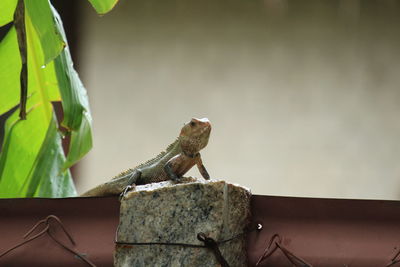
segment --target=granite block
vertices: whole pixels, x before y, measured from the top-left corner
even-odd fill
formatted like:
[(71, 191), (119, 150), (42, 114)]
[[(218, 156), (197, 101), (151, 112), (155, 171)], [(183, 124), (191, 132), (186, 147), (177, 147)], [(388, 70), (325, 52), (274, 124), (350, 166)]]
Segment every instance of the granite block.
[[(220, 266), (212, 251), (203, 247), (188, 247), (175, 244), (178, 243), (200, 245), (205, 245), (197, 239), (197, 233), (202, 233), (218, 242), (225, 240), (244, 232), (250, 220), (250, 191), (246, 188), (223, 181), (211, 180), (196, 180), (192, 178), (178, 184), (168, 181), (139, 186), (130, 192), (121, 200), (120, 219), (117, 235), (117, 241), (132, 244), (117, 244), (114, 256), (114, 266), (135, 266), (139, 267), (156, 266)], [(238, 266), (247, 266), (244, 236), (218, 245), (222, 255), (231, 267)], [(176, 245), (166, 245), (173, 243)]]

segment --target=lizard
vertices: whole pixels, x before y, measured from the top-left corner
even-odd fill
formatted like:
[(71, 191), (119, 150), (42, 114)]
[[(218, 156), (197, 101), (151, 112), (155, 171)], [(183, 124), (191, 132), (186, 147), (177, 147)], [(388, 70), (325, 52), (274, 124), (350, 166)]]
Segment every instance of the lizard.
[(204, 179), (209, 180), (210, 177), (202, 162), (202, 159), (199, 151), (205, 147), (208, 143), (211, 130), (211, 126), (210, 121), (206, 118), (200, 119), (192, 118), (189, 122), (185, 123), (181, 130), (179, 135), (174, 142), (169, 145), (166, 149), (155, 157), (133, 168), (127, 169), (107, 182), (99, 185), (81, 195), (85, 197), (96, 196), (125, 195), (126, 192), (136, 185), (140, 185), (169, 180), (176, 182), (196, 164), (200, 173)]

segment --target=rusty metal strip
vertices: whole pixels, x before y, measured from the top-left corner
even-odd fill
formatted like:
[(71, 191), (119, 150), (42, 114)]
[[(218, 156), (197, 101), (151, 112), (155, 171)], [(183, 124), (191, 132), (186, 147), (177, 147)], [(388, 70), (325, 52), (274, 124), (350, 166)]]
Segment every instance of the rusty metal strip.
[[(90, 260), (83, 256), (77, 251), (59, 240), (50, 230), (54, 230), (54, 226), (49, 222), (55, 221), (72, 245), (76, 244), (69, 232), (65, 228), (65, 227), (61, 221), (57, 216), (53, 215), (49, 215), (44, 219), (39, 221), (23, 236), (24, 240), (0, 254), (0, 258), (6, 255), (12, 251), (42, 236), (47, 234), (53, 241), (59, 245), (64, 249), (73, 254), (84, 262), (88, 265), (92, 267), (96, 267), (96, 265), (90, 261)], [(33, 235), (31, 234), (36, 231), (41, 226), (45, 227), (37, 233)]]
[[(330, 199), (265, 196), (254, 195), (252, 199), (251, 209), (253, 223), (260, 221), (263, 225), (263, 231), (250, 233), (247, 239), (249, 266), (255, 266), (262, 256), (267, 253), (267, 260), (261, 261), (258, 266), (292, 266), (297, 264), (290, 261), (288, 257), (282, 249), (273, 251), (265, 243), (278, 233), (281, 237), (279, 244), (298, 258), (315, 267), (321, 266), (326, 267), (334, 266), (371, 267), (397, 266), (400, 249), (400, 201), (364, 200)], [(302, 261), (296, 261), (300, 266)]]
[[(21, 242), (21, 235), (35, 224), (36, 228), (30, 231), (18, 248), (10, 251), (0, 258), (0, 266), (24, 266), (37, 267), (46, 265), (64, 267), (70, 266), (83, 267), (89, 264), (83, 260), (77, 260), (77, 257), (89, 258), (96, 266), (113, 266), (114, 237), (119, 218), (119, 203), (117, 197), (107, 197), (103, 198), (78, 198), (56, 199), (0, 199), (0, 254), (5, 252), (12, 246)], [(55, 214), (63, 220), (61, 226), (54, 217), (48, 218), (47, 222), (40, 219), (44, 218), (49, 214)], [(74, 235), (74, 240), (62, 229), (64, 225), (68, 227), (68, 232)], [(71, 257), (70, 252), (76, 255)]]

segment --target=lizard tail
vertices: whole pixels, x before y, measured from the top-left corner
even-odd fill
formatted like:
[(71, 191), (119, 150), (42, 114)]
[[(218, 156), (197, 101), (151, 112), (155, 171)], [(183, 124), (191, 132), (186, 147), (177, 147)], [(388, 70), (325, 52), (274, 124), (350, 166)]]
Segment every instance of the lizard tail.
[(121, 194), (127, 185), (131, 185), (137, 183), (138, 180), (141, 176), (141, 171), (137, 170), (132, 171), (134, 172), (129, 173), (124, 176), (117, 178), (114, 179), (108, 182), (101, 184), (94, 188), (80, 195), (81, 197), (108, 196), (113, 196)]
[(79, 196), (84, 197), (91, 197), (108, 196), (112, 196), (119, 195), (123, 190), (125, 186), (125, 183), (121, 183), (120, 181), (116, 180), (112, 180), (112, 181), (102, 184), (101, 184), (94, 188), (89, 190)]

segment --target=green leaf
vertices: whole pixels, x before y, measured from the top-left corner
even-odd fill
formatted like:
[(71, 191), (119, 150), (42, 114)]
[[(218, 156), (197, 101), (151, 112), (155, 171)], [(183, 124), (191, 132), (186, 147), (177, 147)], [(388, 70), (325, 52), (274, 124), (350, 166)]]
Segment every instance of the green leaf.
[[(92, 148), (91, 122), (92, 120), (90, 115), (88, 99), (87, 93), (77, 73), (73, 67), (72, 59), (69, 50), (67, 46), (55, 60), (55, 69), (59, 84), (64, 112), (63, 126), (72, 131), (69, 151), (64, 168), (67, 168), (71, 166), (85, 155)], [(57, 27), (62, 36), (66, 40), (62, 25), (61, 20), (57, 12), (53, 8), (53, 11)]]
[(18, 116), (19, 110), (16, 110), (10, 118), (6, 121), (5, 130), (5, 136), (3, 144), (3, 149), (0, 158), (0, 197), (24, 197), (24, 193), (20, 190), (26, 181), (29, 174), (34, 166), (35, 159), (40, 149), (42, 143), (45, 137), (49, 122), (46, 118), (45, 113), (45, 109), (48, 108), (43, 105), (33, 107), (31, 102), (35, 102), (37, 95), (28, 100), (28, 120), (19, 120)]
[(12, 21), (13, 20), (13, 16), (17, 3), (18, 0), (1, 0), (0, 3), (0, 27)]
[(40, 43), (40, 39), (33, 25), (29, 15), (27, 13), (26, 18), (26, 31), (27, 35), (28, 55), (28, 95), (32, 95), (33, 93), (38, 94), (38, 102), (44, 104), (49, 104), (48, 109), (46, 109), (46, 115), (49, 119), (52, 115), (52, 108), (49, 102), (55, 99), (53, 98), (60, 98), (60, 96), (57, 92), (57, 82), (54, 76), (55, 73), (54, 64), (48, 64), (47, 66), (43, 66), (42, 64), (44, 57), (41, 44)]
[(84, 155), (88, 153), (92, 147), (92, 139), (91, 122), (91, 118), (89, 114), (85, 113), (80, 127), (78, 131), (72, 131), (70, 144), (68, 156), (63, 168), (65, 169), (70, 167), (83, 157)]
[(60, 197), (75, 196), (76, 192), (69, 171), (61, 171), (65, 158), (61, 144), (61, 139), (56, 126), (56, 120), (54, 116), (48, 121), (49, 125), (42, 125), (46, 122), (46, 118), (44, 109), (49, 108), (44, 105), (40, 105), (28, 109), (29, 120), (18, 120), (18, 110), (7, 120), (6, 127), (6, 133), (4, 145), (0, 160), (0, 197), (31, 197), (35, 196), (46, 197)]
[[(15, 28), (13, 26), (4, 38), (0, 43), (0, 90), (1, 94), (0, 101), (0, 115), (4, 113), (19, 104), (20, 91), (19, 72), (21, 68), (21, 62)], [(33, 94), (37, 89), (38, 78), (40, 78), (47, 96), (50, 101), (59, 101), (61, 100), (54, 68), (54, 63), (52, 62), (48, 64), (45, 68), (39, 67), (38, 69), (36, 65), (41, 64), (38, 62), (34, 62), (29, 56), (28, 61), (28, 69), (36, 68), (36, 75), (28, 71), (28, 96)], [(28, 51), (30, 57), (34, 51), (36, 55), (36, 61), (43, 61), (43, 55), (41, 52), (40, 44), (34, 42), (33, 44), (34, 48)]]
[(0, 197), (52, 196), (70, 196), (76, 193), (69, 172), (62, 169), (65, 159), (60, 142), (61, 136), (56, 132), (54, 113), (50, 100), (57, 97), (57, 85), (54, 64), (49, 64), (43, 69), (40, 64), (44, 57), (40, 40), (31, 22), (29, 15), (26, 15), (26, 28), (28, 52), (28, 96), (27, 107), (28, 113), (27, 120), (18, 120), (18, 110), (6, 121), (4, 142), (0, 157)]
[(78, 76), (72, 66), (72, 61), (71, 61), (68, 48), (65, 48), (61, 55), (54, 60), (56, 76), (57, 76), (62, 100), (64, 114), (64, 118), (62, 124), (66, 128), (70, 130), (78, 130), (82, 122), (83, 112), (86, 109), (81, 101), (81, 97), (83, 98), (87, 98), (86, 91), (83, 86)]
[(52, 102), (57, 101), (61, 101), (61, 97), (60, 93), (56, 74), (54, 61), (53, 61), (49, 63), (43, 68), (43, 66), (41, 69), (43, 77), (43, 83), (46, 89), (47, 96), (48, 100)]
[(0, 115), (6, 112), (19, 103), (20, 92), (19, 91), (20, 86), (19, 75), (21, 67), (21, 62), (15, 28), (13, 26), (4, 38), (0, 43), (0, 86), (1, 97), (0, 98)]
[(22, 189), (26, 197), (40, 196), (41, 197), (56, 197), (75, 196), (76, 192), (69, 170), (64, 171), (60, 170), (64, 163), (65, 158), (61, 142), (60, 134), (58, 132), (56, 119), (54, 115), (53, 115), (48, 128), (45, 139), (37, 156), (34, 165), (28, 178)]
[(67, 170), (63, 172), (63, 174), (56, 179), (58, 180), (42, 180), (42, 182), (38, 190), (35, 195), (37, 197), (72, 197), (77, 196), (77, 192), (74, 184), (69, 170)]
[(65, 44), (56, 27), (54, 21), (53, 15), (51, 10), (49, 0), (25, 0), (25, 4), (26, 10), (38, 35), (44, 54), (43, 60), (38, 63), (42, 66), (47, 64), (51, 61), (58, 56), (63, 49)]
[(98, 14), (102, 15), (107, 13), (113, 9), (116, 4), (117, 4), (118, 0), (89, 0), (89, 1), (92, 5)]
[[(0, 197), (24, 197), (28, 196), (55, 197), (75, 196), (76, 192), (68, 168), (85, 155), (92, 147), (91, 124), (87, 94), (73, 66), (69, 50), (64, 48), (66, 44), (66, 39), (59, 16), (47, 0), (23, 0), (25, 4), (25, 30), (26, 34), (28, 81), (27, 120), (20, 120), (18, 116), (19, 110), (15, 111), (7, 120), (5, 126), (5, 136), (0, 154)], [(0, 115), (19, 104), (21, 61), (15, 27), (11, 27), (5, 38), (0, 43)], [(63, 124), (71, 134), (71, 139), (68, 156), (66, 159), (61, 144), (61, 137), (57, 129), (57, 123), (51, 101), (61, 101), (65, 112)], [(17, 0), (0, 0), (0, 23), (6, 24), (12, 20)], [(106, 13), (116, 4), (117, 0), (109, 1), (99, 1), (92, 0), (92, 4), (99, 13)]]

